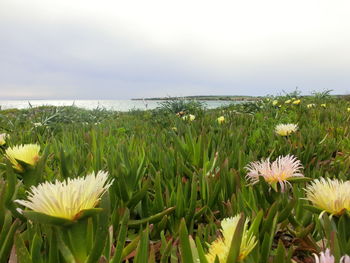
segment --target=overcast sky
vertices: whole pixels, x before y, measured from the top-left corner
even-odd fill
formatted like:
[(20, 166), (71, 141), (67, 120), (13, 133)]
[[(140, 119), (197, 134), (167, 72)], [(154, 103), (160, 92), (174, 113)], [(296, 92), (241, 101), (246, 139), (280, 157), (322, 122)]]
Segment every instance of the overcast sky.
[(215, 94), (224, 95), (262, 95), (293, 91), (297, 85), (304, 94), (333, 88), (336, 94), (350, 93), (350, 0), (227, 0), (186, 0), (94, 1), (84, 0), (0, 0), (0, 99), (27, 99), (31, 98), (70, 99), (121, 99), (137, 97), (199, 95)]

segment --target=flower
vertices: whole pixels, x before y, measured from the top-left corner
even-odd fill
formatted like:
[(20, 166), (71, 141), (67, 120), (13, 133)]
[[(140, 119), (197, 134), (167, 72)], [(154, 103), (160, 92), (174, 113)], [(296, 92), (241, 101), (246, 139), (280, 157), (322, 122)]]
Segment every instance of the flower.
[(298, 127), (298, 125), (296, 124), (280, 124), (276, 126), (275, 129), (276, 134), (280, 135), (281, 136), (287, 136), (297, 131)]
[[(221, 231), (222, 237), (219, 237), (210, 245), (208, 253), (207, 252), (206, 257), (209, 263), (215, 262), (216, 255), (218, 257), (220, 262), (226, 262), (229, 252), (233, 236), (236, 230), (238, 223), (240, 219), (240, 215), (236, 215), (235, 217), (227, 218), (223, 219), (221, 223), (222, 230)], [(240, 253), (238, 259), (239, 261), (244, 259), (253, 249), (257, 243), (255, 236), (248, 231), (248, 220), (246, 219), (244, 226), (242, 239), (240, 247)]]
[(293, 101), (294, 106), (295, 105), (299, 105), (301, 101), (300, 99)]
[(350, 112), (350, 107), (349, 108), (348, 106), (347, 111)]
[(324, 108), (326, 108), (326, 104), (321, 104), (320, 106)]
[(14, 168), (15, 169), (20, 172), (24, 172), (24, 167), (18, 162), (21, 162), (29, 165), (34, 167), (38, 161), (39, 160), (39, 156), (40, 146), (36, 144), (27, 144), (23, 145), (19, 145), (12, 147), (8, 148), (5, 152), (5, 155), (7, 159), (11, 162)]
[(288, 180), (294, 177), (303, 177), (304, 175), (300, 172), (303, 167), (301, 163), (297, 158), (292, 155), (285, 156), (280, 156), (273, 162), (271, 164), (269, 159), (263, 160), (262, 161), (252, 162), (246, 166), (248, 173), (246, 176), (249, 181), (253, 184), (259, 183), (259, 176), (263, 177), (265, 181), (271, 185), (280, 184), (282, 193), (285, 189), (285, 184), (289, 183)]
[(195, 115), (189, 114), (190, 115), (186, 115), (182, 117), (183, 120), (187, 120), (191, 121), (195, 120)]
[(217, 118), (217, 122), (220, 124), (222, 124), (225, 120), (224, 116), (221, 116)]
[(350, 257), (347, 255), (343, 256), (340, 260), (340, 263), (350, 263)]
[(71, 179), (61, 182), (57, 180), (53, 183), (49, 182), (45, 182), (36, 186), (32, 186), (28, 192), (28, 200), (16, 200), (16, 202), (36, 212), (42, 213), (54, 217), (63, 218), (74, 221), (79, 217), (79, 213), (83, 210), (94, 208), (98, 203), (101, 197), (108, 189), (112, 183), (112, 181), (107, 184), (108, 176), (108, 172), (99, 171), (96, 175), (93, 173), (89, 174), (85, 177)]
[(285, 101), (285, 104), (290, 104), (291, 102), (291, 100), (289, 99)]
[(276, 106), (278, 104), (278, 100), (274, 100), (272, 103), (273, 106)]
[(333, 255), (331, 255), (330, 250), (327, 248), (325, 252), (321, 252), (319, 258), (315, 253), (314, 255), (315, 259), (315, 263), (335, 263), (335, 260)]
[(44, 125), (40, 122), (36, 122), (38, 123), (33, 123), (34, 127), (39, 127)]
[(5, 133), (1, 133), (3, 134), (0, 134), (0, 146), (2, 146), (6, 144), (6, 138), (10, 136), (9, 135)]
[(315, 107), (315, 104), (309, 104), (308, 103), (307, 108), (311, 108)]
[(343, 214), (346, 210), (350, 210), (350, 181), (343, 182), (337, 179), (328, 179), (321, 178), (313, 181), (306, 189), (306, 199), (312, 202), (314, 206), (324, 211), (337, 216)]
[[(333, 255), (331, 255), (330, 250), (327, 248), (325, 252), (321, 252), (319, 257), (315, 254), (313, 254), (315, 258), (315, 263), (335, 263), (335, 259)], [(347, 255), (346, 255), (342, 257), (341, 258), (339, 262), (340, 263), (350, 263), (350, 257)]]

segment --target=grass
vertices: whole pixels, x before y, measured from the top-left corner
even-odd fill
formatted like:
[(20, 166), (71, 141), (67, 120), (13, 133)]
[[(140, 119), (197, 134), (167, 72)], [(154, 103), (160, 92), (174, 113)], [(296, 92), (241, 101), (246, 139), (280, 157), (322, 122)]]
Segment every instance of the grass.
[[(321, 253), (327, 246), (338, 261), (342, 255), (350, 254), (350, 234), (348, 213), (330, 218), (327, 213), (320, 217), (320, 212), (305, 199), (305, 187), (310, 183), (306, 180), (294, 182), (287, 192), (276, 191), (263, 180), (252, 186), (246, 179), (246, 165), (251, 162), (266, 158), (273, 160), (282, 155), (293, 154), (300, 160), (304, 167), (303, 173), (309, 180), (320, 178), (336, 178), (349, 181), (350, 158), (349, 101), (326, 96), (302, 98), (300, 105), (284, 104), (289, 96), (274, 98), (266, 98), (258, 102), (235, 105), (213, 110), (204, 110), (201, 105), (181, 106), (185, 114), (196, 114), (195, 121), (185, 121), (174, 112), (178, 107), (169, 103), (160, 109), (149, 111), (136, 111), (121, 113), (98, 109), (90, 111), (72, 107), (42, 107), (25, 110), (10, 110), (0, 111), (0, 133), (5, 132), (10, 135), (0, 152), (0, 262), (6, 262), (16, 254), (19, 262), (204, 262), (211, 243), (220, 236), (220, 223), (225, 217), (241, 216), (234, 235), (234, 240), (229, 248), (231, 257), (227, 262), (313, 262), (313, 253)], [(100, 170), (107, 171), (114, 183), (98, 204), (102, 211), (80, 220), (69, 227), (50, 224), (38, 217), (29, 219), (16, 211), (18, 206), (13, 200), (27, 198), (28, 183), (24, 180), (25, 176), (32, 176), (31, 185), (36, 185), (42, 182), (80, 177)], [(29, 175), (16, 173), (4, 156), (5, 149), (14, 145), (36, 143), (41, 146), (41, 159), (35, 168), (28, 170)], [(249, 228), (256, 238), (257, 245), (242, 261), (239, 257), (239, 245), (244, 235), (243, 223), (246, 217), (249, 222)], [(287, 137), (275, 135), (274, 128), (279, 123), (298, 123), (299, 131)], [(85, 247), (86, 255), (80, 251), (77, 242), (82, 242)], [(221, 125), (217, 121), (218, 116), (224, 116), (225, 120)], [(316, 104), (311, 109), (306, 106), (312, 103)], [(272, 105), (276, 98), (279, 104)]]

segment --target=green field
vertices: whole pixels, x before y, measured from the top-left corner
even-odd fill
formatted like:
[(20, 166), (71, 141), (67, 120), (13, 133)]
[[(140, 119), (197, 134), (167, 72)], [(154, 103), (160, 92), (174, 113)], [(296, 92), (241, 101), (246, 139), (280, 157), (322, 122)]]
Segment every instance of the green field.
[[(289, 96), (265, 98), (258, 101), (211, 110), (204, 109), (200, 103), (191, 101), (169, 101), (156, 110), (121, 113), (98, 109), (90, 111), (72, 107), (42, 107), (23, 110), (0, 110), (0, 134), (6, 133), (0, 151), (0, 262), (78, 262), (138, 262), (205, 262), (238, 262), (255, 263), (314, 262), (314, 254), (318, 255), (329, 249), (335, 260), (322, 262), (337, 262), (346, 254), (350, 255), (350, 167), (350, 101), (345, 97), (331, 97), (324, 93), (309, 97), (297, 97)], [(288, 168), (276, 167), (273, 176), (262, 168), (258, 177), (248, 176), (247, 165), (269, 158), (270, 162), (287, 155), (294, 155), (303, 167), (300, 172), (305, 176), (288, 177)], [(85, 182), (82, 178), (100, 171), (108, 172), (108, 179), (104, 182), (105, 190), (93, 198), (93, 190), (97, 185)], [(40, 144), (39, 156), (22, 151), (11, 161), (9, 150), (23, 144)], [(34, 188), (43, 199), (35, 201), (44, 208), (40, 211), (23, 205), (23, 200), (29, 200)], [(276, 124), (297, 124), (298, 130), (284, 136), (275, 133)], [(45, 192), (39, 186), (49, 182), (59, 186), (58, 180), (71, 188), (61, 194), (53, 187)], [(75, 187), (75, 178), (81, 178), (79, 191)], [(52, 212), (56, 206), (66, 210), (56, 214)], [(310, 197), (310, 186), (315, 186), (314, 199)], [(80, 202), (84, 204), (74, 212), (73, 206)], [(63, 216), (72, 213), (70, 218)]]

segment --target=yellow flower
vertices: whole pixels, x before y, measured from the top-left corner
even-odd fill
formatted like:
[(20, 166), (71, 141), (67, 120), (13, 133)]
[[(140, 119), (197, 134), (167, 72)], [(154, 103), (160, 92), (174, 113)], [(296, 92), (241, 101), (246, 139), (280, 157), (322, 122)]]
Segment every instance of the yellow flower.
[(349, 108), (348, 106), (347, 111), (350, 112), (350, 107)]
[(274, 100), (272, 103), (273, 106), (276, 106), (278, 104), (278, 100)]
[(78, 218), (81, 211), (94, 208), (98, 203), (101, 197), (108, 189), (112, 183), (112, 181), (107, 184), (108, 176), (108, 172), (99, 171), (96, 176), (93, 172), (85, 177), (72, 179), (70, 178), (66, 181), (61, 182), (57, 180), (53, 183), (47, 182), (31, 187), (29, 193), (28, 200), (16, 200), (16, 202), (36, 212), (42, 213), (54, 217), (63, 218), (74, 221)]
[(311, 201), (314, 206), (324, 211), (337, 216), (343, 214), (346, 210), (350, 211), (350, 181), (343, 182), (337, 179), (332, 180), (328, 178), (327, 179), (321, 178), (313, 181), (306, 189), (306, 198)]
[(6, 139), (9, 135), (5, 133), (1, 133), (3, 134), (0, 134), (0, 146), (2, 146), (6, 144)]
[(307, 108), (311, 108), (315, 107), (315, 104), (309, 104), (308, 103)]
[(280, 124), (276, 126), (275, 129), (276, 134), (277, 134), (281, 136), (287, 136), (297, 131), (298, 127), (296, 124)]
[[(206, 257), (209, 263), (214, 263), (216, 256), (218, 257), (220, 262), (226, 262), (229, 252), (233, 236), (240, 218), (237, 214), (235, 217), (227, 218), (223, 219), (221, 223), (222, 228), (221, 232), (223, 237), (219, 237), (210, 245), (208, 253), (207, 252)], [(238, 260), (240, 261), (247, 257), (247, 256), (253, 249), (257, 243), (254, 234), (249, 234), (248, 227), (248, 220), (246, 220), (244, 225), (242, 241), (241, 240), (240, 252)]]
[(221, 116), (217, 118), (217, 122), (220, 124), (222, 124), (225, 120), (224, 116)]
[(190, 115), (186, 115), (182, 117), (183, 120), (187, 120), (191, 121), (195, 120), (195, 115), (189, 114)]
[(290, 98), (289, 100), (287, 100), (286, 99), (285, 104), (290, 104), (291, 102)]
[(299, 105), (301, 101), (300, 99), (298, 100), (293, 101), (294, 106), (295, 105)]
[(326, 108), (326, 104), (321, 104), (320, 106), (324, 108)]
[(5, 155), (7, 159), (11, 162), (13, 166), (17, 171), (22, 172), (24, 171), (24, 167), (19, 163), (19, 161), (29, 165), (31, 166), (35, 166), (39, 159), (39, 156), (40, 146), (36, 144), (28, 144), (24, 145), (19, 145), (12, 147), (8, 148), (5, 152)]

